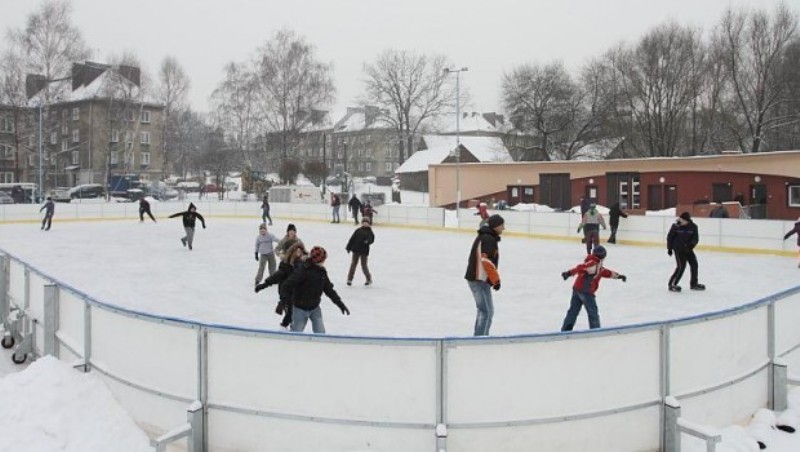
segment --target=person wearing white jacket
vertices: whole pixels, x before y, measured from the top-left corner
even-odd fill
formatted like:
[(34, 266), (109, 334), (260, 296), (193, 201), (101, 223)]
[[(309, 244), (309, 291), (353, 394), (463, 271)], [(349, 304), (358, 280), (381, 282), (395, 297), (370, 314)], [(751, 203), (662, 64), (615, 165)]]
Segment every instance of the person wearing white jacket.
[(259, 234), (256, 238), (255, 243), (255, 258), (259, 265), (255, 280), (256, 285), (260, 283), (263, 277), (265, 266), (268, 265), (269, 275), (276, 271), (276, 262), (274, 253), (273, 244), (279, 242), (278, 238), (267, 230), (267, 225), (263, 222), (259, 227)]

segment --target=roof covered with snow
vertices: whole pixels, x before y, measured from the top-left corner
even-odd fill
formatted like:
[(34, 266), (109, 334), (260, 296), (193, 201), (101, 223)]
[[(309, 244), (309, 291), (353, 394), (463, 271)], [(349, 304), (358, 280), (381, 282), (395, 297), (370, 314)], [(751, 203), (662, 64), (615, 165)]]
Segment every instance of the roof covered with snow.
[[(427, 171), (429, 165), (442, 163), (456, 147), (457, 141), (456, 136), (440, 135), (424, 135), (423, 141), (427, 149), (418, 151), (406, 160), (395, 172), (400, 173), (407, 173)], [(513, 160), (509, 152), (499, 137), (460, 137), (460, 144), (481, 162), (509, 162)]]
[(142, 89), (130, 80), (115, 73), (109, 68), (88, 84), (79, 86), (73, 90), (71, 78), (50, 82), (48, 87), (31, 96), (28, 102), (29, 106), (34, 107), (38, 106), (44, 96), (45, 90), (49, 91), (55, 102), (59, 103), (80, 101), (92, 99), (103, 99), (111, 97), (118, 99), (129, 99), (133, 101), (155, 104), (160, 103), (155, 98), (142, 91)]
[[(457, 115), (453, 112), (436, 116), (432, 118), (428, 121), (427, 128), (442, 133), (456, 133), (457, 130), (464, 134), (480, 132), (485, 133), (504, 133), (506, 128), (501, 115), (493, 113), (484, 113), (472, 111), (462, 111), (457, 125)], [(493, 118), (495, 122), (490, 122), (487, 118)]]

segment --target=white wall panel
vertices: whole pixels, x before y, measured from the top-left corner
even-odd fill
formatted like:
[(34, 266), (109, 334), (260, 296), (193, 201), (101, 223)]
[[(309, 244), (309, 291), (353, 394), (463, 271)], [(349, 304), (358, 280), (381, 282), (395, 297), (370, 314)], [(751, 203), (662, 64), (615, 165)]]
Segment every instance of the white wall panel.
[(682, 417), (691, 421), (706, 425), (717, 427), (722, 427), (734, 424), (746, 425), (758, 409), (767, 407), (768, 393), (768, 370), (764, 370), (738, 383), (722, 388), (710, 393), (702, 394), (689, 398), (680, 398)]
[(59, 326), (58, 335), (63, 337), (70, 347), (75, 348), (77, 352), (82, 354), (84, 349), (84, 308), (85, 304), (84, 300), (68, 290), (59, 289), (59, 305), (58, 309), (59, 313)]
[[(798, 344), (800, 344), (800, 327), (797, 320), (800, 319), (800, 294), (795, 295), (779, 300), (775, 304), (775, 320), (776, 336), (775, 345), (776, 355), (780, 357)], [(792, 355), (800, 355), (800, 350), (795, 350)], [(785, 360), (790, 357), (784, 357)]]
[(25, 292), (26, 288), (25, 265), (14, 259), (9, 259), (9, 294), (11, 306), (16, 306), (21, 308), (25, 307)]

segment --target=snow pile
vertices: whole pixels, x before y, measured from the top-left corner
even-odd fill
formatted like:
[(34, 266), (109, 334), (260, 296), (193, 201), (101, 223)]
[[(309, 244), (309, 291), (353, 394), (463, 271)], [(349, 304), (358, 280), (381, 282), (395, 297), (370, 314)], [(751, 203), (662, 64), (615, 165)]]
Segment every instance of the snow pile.
[(152, 451), (146, 435), (117, 403), (104, 383), (96, 375), (81, 373), (52, 357), (44, 357), (32, 363), (23, 371), (10, 374), (0, 380), (0, 451), (73, 451), (92, 452), (115, 451), (119, 452)]

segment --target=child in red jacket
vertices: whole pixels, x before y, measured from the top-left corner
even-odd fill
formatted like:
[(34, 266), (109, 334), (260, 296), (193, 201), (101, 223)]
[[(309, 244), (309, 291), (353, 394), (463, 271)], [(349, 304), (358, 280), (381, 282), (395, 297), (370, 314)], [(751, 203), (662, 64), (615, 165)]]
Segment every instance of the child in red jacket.
[(621, 279), (624, 283), (628, 277), (603, 267), (603, 260), (607, 254), (604, 246), (596, 246), (582, 263), (569, 270), (562, 272), (561, 277), (566, 281), (571, 275), (576, 275), (570, 306), (562, 325), (561, 331), (572, 331), (582, 306), (586, 307), (590, 329), (600, 328), (600, 320), (595, 295), (601, 278)]

